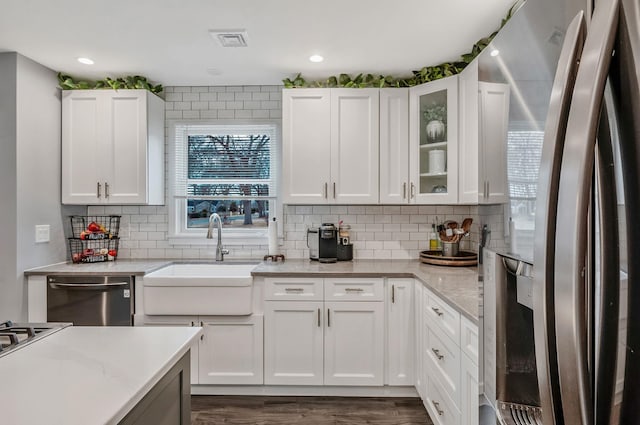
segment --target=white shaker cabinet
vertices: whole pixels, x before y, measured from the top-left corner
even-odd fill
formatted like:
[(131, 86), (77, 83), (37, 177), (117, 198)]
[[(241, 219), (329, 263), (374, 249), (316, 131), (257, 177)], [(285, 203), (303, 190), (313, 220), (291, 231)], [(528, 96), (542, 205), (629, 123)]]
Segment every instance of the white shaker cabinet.
[(508, 202), (507, 172), (507, 136), (509, 112), (510, 90), (508, 84), (492, 83), (478, 81), (478, 64), (475, 60), (459, 75), (460, 103), (460, 164), (459, 203), (468, 204), (494, 204)]
[(411, 203), (426, 204), (454, 204), (458, 202), (458, 76), (452, 76), (409, 88), (409, 104), (410, 178), (409, 198)]
[(249, 316), (227, 317), (223, 316), (201, 317), (200, 324), (203, 328), (203, 336), (200, 341), (199, 372), (199, 384), (247, 384), (261, 385), (263, 381), (263, 316), (254, 314)]
[(164, 204), (164, 100), (146, 90), (70, 90), (62, 92), (62, 204)]
[(411, 185), (409, 174), (409, 88), (388, 88), (380, 90), (380, 204), (405, 204), (410, 201), (409, 192)]
[(142, 322), (143, 326), (199, 326), (203, 327), (203, 332), (197, 344), (191, 347), (191, 385), (216, 384), (261, 385), (263, 381), (263, 316), (254, 314), (249, 316), (159, 316), (145, 315)]
[(384, 306), (382, 302), (335, 301), (325, 302), (326, 318), (324, 360), (325, 364), (324, 385), (379, 386), (383, 385), (384, 357)]
[(414, 280), (406, 278), (388, 278), (387, 283), (387, 294), (386, 298), (387, 314), (387, 385), (411, 386), (416, 385), (414, 370), (414, 346), (417, 342), (414, 329), (415, 325), (414, 312)]
[(266, 301), (264, 310), (265, 320), (265, 377), (264, 382), (268, 385), (323, 385), (324, 361), (323, 341), (324, 335), (323, 311), (324, 307), (322, 301)]
[(265, 319), (265, 385), (309, 385), (382, 386), (384, 382), (384, 324), (383, 279), (305, 278), (266, 278), (264, 311)]
[(378, 204), (379, 181), (379, 89), (283, 89), (283, 201), (288, 204), (320, 203), (337, 204)]

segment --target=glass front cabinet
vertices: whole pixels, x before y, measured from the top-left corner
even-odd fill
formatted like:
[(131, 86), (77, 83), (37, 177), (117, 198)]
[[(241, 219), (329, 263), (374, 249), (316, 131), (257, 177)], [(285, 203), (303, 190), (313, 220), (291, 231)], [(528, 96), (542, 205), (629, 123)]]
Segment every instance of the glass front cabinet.
[(458, 95), (458, 76), (452, 76), (410, 88), (410, 156), (410, 195), (411, 201), (420, 204), (455, 204), (458, 200)]

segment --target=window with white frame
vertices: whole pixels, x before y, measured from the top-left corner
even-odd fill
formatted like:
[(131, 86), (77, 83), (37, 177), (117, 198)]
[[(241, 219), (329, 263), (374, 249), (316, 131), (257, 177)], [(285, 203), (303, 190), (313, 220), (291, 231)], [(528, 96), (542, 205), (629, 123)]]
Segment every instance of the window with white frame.
[(263, 123), (236, 123), (226, 124), (176, 123), (172, 125), (173, 145), (170, 151), (170, 240), (176, 244), (181, 242), (191, 244), (195, 241), (204, 239), (211, 214), (217, 213), (222, 219), (225, 244), (266, 244), (269, 218), (277, 216), (277, 163), (279, 148), (279, 131), (277, 122)]

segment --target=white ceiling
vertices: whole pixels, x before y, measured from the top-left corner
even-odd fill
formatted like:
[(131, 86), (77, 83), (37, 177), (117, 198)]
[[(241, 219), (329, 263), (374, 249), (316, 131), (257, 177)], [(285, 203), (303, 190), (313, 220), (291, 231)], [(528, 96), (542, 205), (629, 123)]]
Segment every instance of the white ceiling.
[[(112, 0), (107, 2), (91, 0), (3, 0), (0, 15), (0, 51), (16, 51), (52, 69), (78, 77), (94, 79), (138, 74), (165, 85), (232, 85), (281, 84), (281, 80), (300, 71), (307, 80), (339, 74), (360, 72), (400, 76), (410, 74), (411, 70), (455, 59), (470, 49), (474, 42), (496, 30), (514, 0), (326, 0), (320, 1), (298, 0)], [(212, 29), (245, 29), (248, 35), (249, 48), (221, 48), (207, 32)], [(313, 54), (322, 54), (326, 60), (318, 65), (307, 59)], [(77, 62), (78, 57), (91, 57), (96, 63), (88, 67)]]

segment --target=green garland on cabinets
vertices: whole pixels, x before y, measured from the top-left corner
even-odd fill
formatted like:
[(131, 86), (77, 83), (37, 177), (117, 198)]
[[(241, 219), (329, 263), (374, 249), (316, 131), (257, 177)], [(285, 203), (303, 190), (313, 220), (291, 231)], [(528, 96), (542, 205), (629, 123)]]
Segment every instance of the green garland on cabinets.
[(74, 80), (71, 76), (58, 72), (59, 87), (64, 90), (89, 89), (112, 89), (116, 90), (121, 89), (145, 89), (155, 94), (157, 94), (163, 91), (163, 87), (161, 84), (155, 85), (149, 83), (146, 77), (140, 76), (127, 76), (114, 79), (107, 77), (105, 79), (96, 81), (95, 82), (79, 80), (79, 81)]
[(293, 79), (287, 78), (282, 80), (285, 88), (307, 88), (311, 87), (326, 88), (374, 88), (397, 87), (410, 87), (454, 75), (458, 74), (483, 51), (512, 16), (518, 2), (515, 2), (511, 7), (501, 22), (500, 28), (490, 35), (479, 40), (474, 44), (470, 52), (461, 55), (460, 60), (455, 62), (447, 62), (433, 66), (426, 66), (416, 71), (412, 71), (413, 76), (396, 78), (397, 77), (361, 73), (354, 77), (344, 73), (337, 76), (332, 76), (323, 81), (306, 81), (299, 72)]

